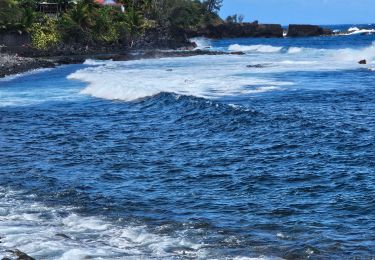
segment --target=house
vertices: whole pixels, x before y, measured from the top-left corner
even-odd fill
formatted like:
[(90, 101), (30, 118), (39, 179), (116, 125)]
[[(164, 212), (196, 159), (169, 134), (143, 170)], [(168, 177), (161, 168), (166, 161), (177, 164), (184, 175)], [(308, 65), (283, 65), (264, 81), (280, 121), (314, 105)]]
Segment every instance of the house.
[(125, 12), (125, 8), (124, 5), (121, 4), (116, 2), (117, 1), (111, 0), (94, 0), (95, 3), (100, 5), (107, 6), (111, 6), (115, 7), (120, 8), (123, 13)]
[(57, 18), (61, 12), (63, 12), (73, 5), (77, 4), (77, 1), (75, 0), (71, 0), (59, 1), (59, 2), (56, 0), (46, 2), (48, 1), (40, 2), (38, 3), (36, 11), (42, 12), (43, 13), (48, 16), (52, 18)]
[(61, 11), (62, 11), (60, 6), (58, 3), (40, 2), (38, 5), (38, 11), (43, 13), (52, 18), (57, 18)]

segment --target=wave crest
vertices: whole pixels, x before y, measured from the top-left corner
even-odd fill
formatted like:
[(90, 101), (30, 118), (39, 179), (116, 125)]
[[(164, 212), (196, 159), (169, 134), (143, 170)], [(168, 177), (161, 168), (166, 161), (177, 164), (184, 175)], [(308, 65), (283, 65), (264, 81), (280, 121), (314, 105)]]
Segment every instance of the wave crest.
[[(138, 99), (156, 95), (163, 92), (213, 99), (229, 96), (234, 96), (273, 91), (277, 91), (279, 86), (291, 85), (293, 83), (260, 78), (253, 76), (244, 76), (240, 74), (246, 70), (246, 65), (238, 66), (238, 64), (231, 62), (230, 57), (215, 58), (202, 56), (183, 59), (170, 59), (148, 60), (121, 62), (110, 62), (106, 65), (91, 67), (79, 70), (74, 73), (69, 75), (68, 79), (80, 80), (88, 83), (88, 86), (81, 91), (81, 93), (100, 98), (115, 100), (132, 101)], [(219, 65), (207, 66), (206, 59), (211, 58)]]
[(245, 45), (233, 44), (229, 46), (228, 50), (231, 51), (253, 52), (258, 52), (269, 53), (280, 52), (283, 48), (284, 47), (279, 47), (268, 45)]

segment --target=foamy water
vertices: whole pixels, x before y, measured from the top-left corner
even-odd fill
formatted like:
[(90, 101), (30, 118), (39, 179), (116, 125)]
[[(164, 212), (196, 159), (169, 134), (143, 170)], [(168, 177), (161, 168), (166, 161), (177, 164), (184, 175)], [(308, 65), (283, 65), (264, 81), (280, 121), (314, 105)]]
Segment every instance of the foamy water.
[(266, 45), (252, 45), (244, 46), (236, 44), (228, 46), (228, 51), (245, 51), (247, 55), (238, 55), (201, 56), (178, 58), (167, 58), (152, 60), (128, 61), (124, 62), (102, 61), (89, 60), (84, 63), (92, 67), (80, 70), (68, 76), (68, 79), (86, 82), (88, 86), (81, 91), (81, 93), (101, 98), (130, 101), (155, 95), (162, 92), (166, 92), (215, 99), (224, 97), (273, 91), (280, 91), (291, 87), (296, 83), (292, 81), (274, 80), (258, 75), (265, 73), (276, 73), (298, 71), (322, 71), (356, 69), (364, 66), (358, 64), (358, 60), (367, 59), (370, 64), (375, 58), (375, 44), (361, 49), (322, 49), (291, 47), (282, 47)]
[[(83, 81), (90, 84), (81, 93), (108, 99), (116, 99), (129, 101), (149, 96), (155, 95), (162, 92), (169, 92), (178, 94), (191, 95), (198, 97), (215, 98), (266, 91), (276, 90), (278, 86), (289, 86), (293, 83), (269, 80), (254, 76), (241, 76), (240, 74), (246, 71), (246, 66), (240, 57), (230, 57), (223, 55), (219, 57), (204, 56), (185, 58), (149, 60), (111, 63), (101, 66), (88, 68), (71, 74), (68, 78)], [(215, 64), (209, 65), (210, 61), (215, 62)], [(182, 62), (186, 65), (181, 66)]]
[[(366, 259), (374, 253), (372, 210), (373, 200), (374, 108), (374, 37), (370, 35), (346, 35), (348, 36), (305, 38), (199, 40), (198, 48), (225, 51), (241, 49), (246, 55), (203, 56), (117, 62), (113, 61), (87, 60), (84, 64), (63, 66), (53, 69), (0, 80), (0, 257), (14, 257), (10, 251), (18, 249), (37, 259), (223, 259), (233, 260), (274, 259), (345, 259), (353, 255)], [(364, 66), (357, 63), (362, 59), (368, 60)], [(112, 100), (133, 101), (137, 102), (112, 102)]]
[[(20, 193), (0, 188), (0, 233), (1, 237), (0, 250), (0, 257), (12, 256), (11, 252), (6, 251), (17, 249), (27, 253), (37, 259), (55, 259), (64, 260), (93, 258), (98, 259), (148, 259), (161, 258), (168, 259), (180, 256), (186, 256), (203, 259), (207, 253), (203, 244), (195, 244), (182, 236), (178, 237), (162, 236), (148, 232), (146, 227), (134, 225), (124, 226), (102, 218), (81, 216), (73, 212), (76, 208), (62, 207), (49, 207), (37, 202), (32, 203), (28, 201), (18, 200)], [(28, 199), (33, 198), (29, 195)]]

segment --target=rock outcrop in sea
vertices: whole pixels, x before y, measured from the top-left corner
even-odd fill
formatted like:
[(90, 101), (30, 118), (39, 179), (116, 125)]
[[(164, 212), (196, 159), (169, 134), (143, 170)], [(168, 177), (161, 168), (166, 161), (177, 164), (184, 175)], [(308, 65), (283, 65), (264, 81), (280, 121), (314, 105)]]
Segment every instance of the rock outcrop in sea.
[(283, 27), (279, 24), (260, 24), (256, 21), (251, 23), (223, 23), (216, 25), (210, 25), (206, 27), (196, 30), (188, 31), (187, 33), (189, 37), (204, 37), (217, 39), (224, 38), (233, 38), (256, 37), (270, 37), (279, 38), (283, 37)]
[(309, 37), (313, 36), (332, 35), (333, 31), (329, 29), (326, 29), (316, 25), (310, 25), (294, 24), (290, 24), (288, 28), (287, 37)]

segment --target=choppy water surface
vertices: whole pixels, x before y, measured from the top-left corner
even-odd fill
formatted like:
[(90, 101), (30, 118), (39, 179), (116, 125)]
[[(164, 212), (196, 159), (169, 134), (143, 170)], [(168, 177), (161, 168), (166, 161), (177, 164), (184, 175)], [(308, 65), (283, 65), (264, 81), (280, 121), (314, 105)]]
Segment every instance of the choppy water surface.
[[(239, 39), (216, 41), (200, 40), (200, 45), (222, 50), (245, 51), (245, 56), (205, 56), (122, 62), (87, 61), (85, 65), (73, 65), (0, 80), (0, 256), (10, 255), (6, 250), (17, 248), (38, 259), (180, 259), (346, 259), (357, 257), (368, 260), (375, 256), (375, 71), (375, 35), (353, 35), (321, 38), (281, 39)], [(369, 65), (356, 64), (359, 59), (368, 59)]]

